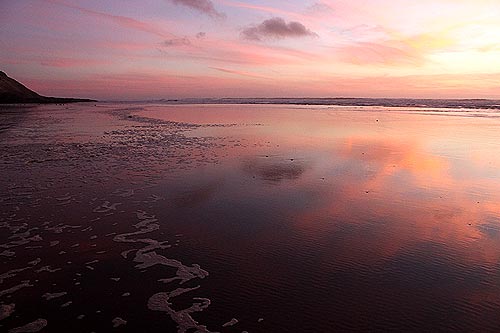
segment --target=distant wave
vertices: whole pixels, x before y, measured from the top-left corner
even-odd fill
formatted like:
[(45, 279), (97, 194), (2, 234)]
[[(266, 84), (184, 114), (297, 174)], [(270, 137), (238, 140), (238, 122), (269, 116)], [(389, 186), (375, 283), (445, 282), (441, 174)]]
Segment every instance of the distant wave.
[(321, 105), (344, 106), (369, 106), (392, 107), (408, 107), (431, 108), (448, 108), (471, 109), (500, 109), (500, 100), (476, 99), (407, 99), (385, 98), (190, 98), (186, 99), (165, 99), (154, 101), (155, 102), (173, 104), (279, 104), (302, 105)]

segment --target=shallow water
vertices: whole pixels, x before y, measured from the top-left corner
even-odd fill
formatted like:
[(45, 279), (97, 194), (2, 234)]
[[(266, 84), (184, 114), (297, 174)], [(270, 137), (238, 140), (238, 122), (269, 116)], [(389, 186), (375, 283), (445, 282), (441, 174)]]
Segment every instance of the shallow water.
[(49, 331), (96, 332), (111, 330), (137, 332), (326, 332), (343, 330), (470, 331), (498, 331), (500, 323), (500, 120), (495, 111), (399, 108), (269, 105), (185, 105), (100, 103), (28, 107), (0, 107), (0, 165), (2, 171), (0, 201), (0, 331), (28, 325)]

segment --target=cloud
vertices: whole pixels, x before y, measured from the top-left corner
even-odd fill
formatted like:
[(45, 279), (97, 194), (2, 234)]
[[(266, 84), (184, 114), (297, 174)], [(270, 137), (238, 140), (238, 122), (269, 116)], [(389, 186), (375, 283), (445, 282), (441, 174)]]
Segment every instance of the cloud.
[(153, 34), (162, 37), (172, 36), (172, 34), (164, 31), (149, 23), (141, 21), (128, 17), (116, 15), (109, 14), (84, 8), (76, 5), (66, 3), (55, 0), (46, 0), (52, 3), (62, 6), (74, 9), (91, 16), (105, 20), (113, 22), (118, 25), (126, 28), (144, 32)]
[(243, 71), (233, 70), (224, 68), (216, 67), (209, 67), (212, 69), (225, 73), (243, 76), (255, 78), (264, 79), (269, 79), (269, 77), (264, 76)]
[(100, 60), (88, 59), (84, 58), (52, 57), (51, 58), (41, 59), (40, 64), (44, 66), (54, 67), (67, 68), (81, 67), (90, 66), (96, 66), (110, 63), (108, 62), (110, 61)]
[(225, 14), (220, 12), (216, 10), (211, 0), (169, 0), (174, 4), (183, 6), (188, 7), (197, 11), (208, 15), (217, 18), (225, 18)]
[(395, 43), (377, 43), (362, 42), (352, 45), (336, 48), (335, 52), (335, 57), (339, 60), (343, 62), (359, 65), (412, 65), (410, 66), (421, 65), (424, 63), (424, 59), (422, 55), (414, 49), (402, 43), (391, 45)]
[(6, 58), (2, 59), (6, 64), (26, 65), (33, 64), (33, 63), (42, 65), (43, 66), (63, 68), (90, 67), (110, 64), (109, 60), (94, 59), (84, 58), (62, 57), (48, 56), (31, 56), (10, 58)]
[(334, 11), (332, 7), (322, 2), (316, 2), (310, 6), (306, 9), (306, 13), (310, 15), (318, 15), (316, 14), (323, 15), (331, 15)]
[(177, 38), (169, 39), (165, 40), (162, 44), (164, 46), (170, 47), (171, 46), (186, 46), (191, 45), (191, 44), (190, 40), (186, 37), (182, 37), (184, 38)]
[(265, 39), (276, 39), (304, 37), (316, 37), (317, 34), (308, 29), (302, 24), (300, 22), (292, 21), (286, 24), (285, 20), (279, 17), (275, 17), (264, 21), (259, 25), (246, 28), (242, 32), (242, 36), (246, 39), (259, 41)]
[(206, 37), (206, 33), (204, 32), (199, 32), (194, 36), (198, 39), (202, 39)]
[(289, 11), (282, 9), (268, 6), (264, 6), (245, 3), (232, 1), (227, 1), (227, 0), (223, 2), (225, 5), (238, 8), (250, 9), (256, 11), (264, 12), (267, 13), (271, 13), (275, 15), (279, 15), (287, 17), (305, 18), (303, 17), (305, 16), (301, 14), (293, 11)]

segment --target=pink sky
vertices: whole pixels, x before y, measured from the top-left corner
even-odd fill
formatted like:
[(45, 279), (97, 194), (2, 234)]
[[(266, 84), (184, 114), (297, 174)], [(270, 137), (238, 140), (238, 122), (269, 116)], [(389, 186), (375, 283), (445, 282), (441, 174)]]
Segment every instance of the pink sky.
[(195, 97), (413, 97), (440, 98), (500, 98), (500, 3), (496, 0), (373, 0), (283, 1), (183, 0), (106, 1), (42, 0), (31, 1), (0, 1), (0, 69), (42, 94), (120, 100)]

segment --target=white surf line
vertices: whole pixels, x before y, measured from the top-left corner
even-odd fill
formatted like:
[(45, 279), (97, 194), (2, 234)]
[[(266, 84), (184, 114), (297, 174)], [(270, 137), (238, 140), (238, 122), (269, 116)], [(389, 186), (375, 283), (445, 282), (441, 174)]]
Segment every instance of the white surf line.
[[(177, 260), (168, 258), (155, 251), (171, 247), (167, 241), (160, 241), (148, 238), (133, 238), (137, 236), (159, 230), (160, 226), (154, 214), (150, 215), (143, 211), (137, 211), (136, 216), (140, 221), (133, 226), (139, 230), (133, 232), (116, 235), (113, 241), (128, 243), (141, 243), (146, 245), (143, 248), (136, 250), (135, 255), (133, 260), (137, 269), (145, 269), (157, 265), (161, 265), (176, 268), (176, 276), (169, 278), (159, 280), (166, 283), (178, 280), (180, 285), (184, 283), (197, 278), (203, 279), (208, 276), (208, 272), (202, 269), (199, 265), (195, 264), (188, 266)], [(202, 311), (210, 305), (210, 300), (203, 298), (192, 298), (199, 301), (194, 303), (188, 308), (181, 310), (174, 310), (170, 301), (175, 297), (199, 288), (199, 286), (192, 288), (178, 288), (172, 291), (156, 293), (148, 299), (148, 308), (152, 310), (165, 312), (178, 324), (178, 333), (183, 333), (190, 329), (194, 329), (198, 332), (203, 333), (210, 333), (206, 326), (199, 324), (190, 314)], [(122, 255), (125, 259), (130, 252), (126, 251)]]

